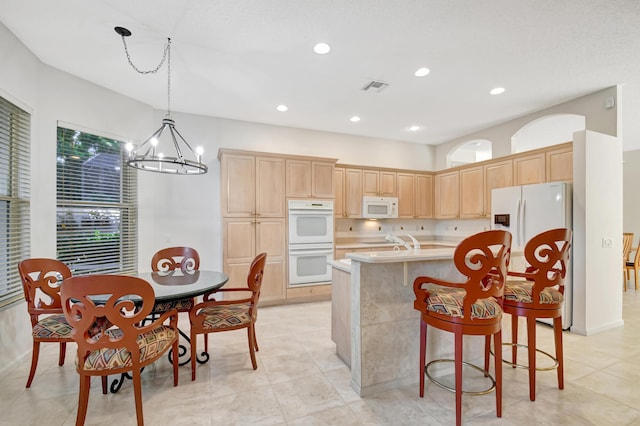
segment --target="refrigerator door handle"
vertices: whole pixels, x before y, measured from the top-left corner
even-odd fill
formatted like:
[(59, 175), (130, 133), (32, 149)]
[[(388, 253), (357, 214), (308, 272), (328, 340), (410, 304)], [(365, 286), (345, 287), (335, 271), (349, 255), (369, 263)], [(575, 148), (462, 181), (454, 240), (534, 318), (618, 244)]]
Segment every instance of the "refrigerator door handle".
[(520, 215), (519, 223), (520, 225), (519, 229), (520, 231), (520, 246), (524, 246), (526, 244), (525, 239), (525, 218), (526, 204), (526, 200), (522, 200)]

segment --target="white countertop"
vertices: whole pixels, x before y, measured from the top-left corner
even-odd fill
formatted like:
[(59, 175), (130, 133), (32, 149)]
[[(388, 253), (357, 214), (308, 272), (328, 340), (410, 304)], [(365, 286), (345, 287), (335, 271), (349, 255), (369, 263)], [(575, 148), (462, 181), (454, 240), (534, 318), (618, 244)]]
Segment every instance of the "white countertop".
[(445, 259), (450, 259), (454, 256), (455, 246), (449, 246), (440, 244), (443, 248), (429, 248), (414, 250), (405, 250), (407, 249), (398, 250), (371, 252), (365, 252), (347, 253), (346, 257), (353, 260), (368, 263), (383, 263), (406, 262)]

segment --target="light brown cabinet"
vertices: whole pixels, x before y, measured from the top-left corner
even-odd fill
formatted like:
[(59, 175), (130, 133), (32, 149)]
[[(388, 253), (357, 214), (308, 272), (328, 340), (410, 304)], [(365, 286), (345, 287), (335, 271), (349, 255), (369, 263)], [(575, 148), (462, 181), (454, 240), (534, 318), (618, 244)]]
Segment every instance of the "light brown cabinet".
[(333, 181), (334, 177), (334, 163), (308, 160), (286, 159), (286, 196), (294, 198), (334, 198), (334, 185)]
[(335, 167), (334, 172), (334, 200), (334, 216), (337, 218), (341, 218), (345, 217), (344, 200), (345, 169), (341, 167)]
[(538, 152), (533, 154), (516, 157), (513, 159), (514, 175), (514, 186), (541, 183), (545, 182), (546, 176), (546, 156), (545, 152)]
[(345, 168), (344, 177), (344, 217), (351, 218), (362, 218), (362, 169)]
[(484, 200), (485, 190), (483, 165), (463, 169), (459, 171), (460, 187), (460, 213), (459, 217), (464, 218), (470, 218), (483, 217), (485, 210)]
[(399, 218), (433, 218), (433, 176), (424, 174), (397, 172), (398, 204), (398, 213)]
[(459, 170), (437, 174), (435, 175), (435, 196), (437, 201), (435, 205), (436, 209), (435, 216), (438, 219), (445, 219), (458, 218), (460, 213), (459, 204), (460, 193), (459, 178)]
[(223, 222), (225, 239), (223, 254), (224, 272), (229, 276), (228, 287), (245, 287), (247, 274), (252, 261), (256, 255), (262, 252), (268, 253), (261, 293), (261, 301), (281, 300), (285, 298), (285, 262), (286, 252), (285, 239), (286, 231), (284, 218), (225, 218)]
[(485, 193), (485, 203), (484, 216), (490, 216), (491, 212), (491, 203), (492, 189), (513, 186), (513, 160), (508, 160), (492, 162), (489, 164), (484, 165)]
[(547, 151), (546, 154), (546, 182), (559, 181), (573, 181), (573, 155), (572, 144), (566, 144), (560, 148)]
[(363, 169), (362, 172), (363, 185), (362, 196), (384, 196), (395, 197), (397, 193), (396, 186), (396, 172), (390, 171), (379, 170)]
[(221, 154), (221, 188), (222, 216), (227, 217), (285, 217), (285, 163), (283, 158), (266, 157), (243, 154)]

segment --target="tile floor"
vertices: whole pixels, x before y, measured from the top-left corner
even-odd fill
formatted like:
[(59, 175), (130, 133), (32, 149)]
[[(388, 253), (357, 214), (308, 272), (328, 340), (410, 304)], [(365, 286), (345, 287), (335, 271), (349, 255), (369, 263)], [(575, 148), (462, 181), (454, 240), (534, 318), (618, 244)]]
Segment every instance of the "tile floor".
[[(350, 371), (335, 354), (335, 347), (330, 338), (330, 301), (260, 309), (257, 333), (259, 345), (258, 370), (252, 371), (248, 353), (245, 333), (241, 331), (210, 335), (211, 361), (197, 368), (197, 381), (191, 382), (189, 366), (180, 367), (180, 385), (173, 388), (169, 362), (164, 359), (143, 372), (144, 419), (147, 425), (423, 425), (449, 425), (455, 422), (454, 395), (428, 382), (424, 399), (419, 398), (417, 384), (362, 399), (350, 387)], [(504, 402), (502, 419), (495, 417), (495, 394), (478, 397), (463, 397), (463, 423), (477, 425), (640, 425), (640, 371), (637, 360), (640, 355), (640, 292), (629, 290), (624, 295), (624, 327), (588, 337), (565, 333), (565, 390), (558, 391), (555, 372), (538, 372), (537, 401), (528, 401), (528, 373), (522, 369), (504, 368)], [(76, 418), (78, 378), (74, 368), (75, 347), (68, 348), (67, 361), (63, 367), (57, 367), (57, 345), (44, 344), (37, 372), (31, 389), (24, 389), (31, 357), (25, 356), (12, 371), (0, 378), (0, 425), (74, 425)], [(87, 425), (135, 425), (135, 411), (131, 384), (127, 382), (118, 394), (101, 395), (99, 380), (93, 380), (87, 418)], [(551, 329), (541, 325), (538, 335), (543, 348), (552, 352)]]

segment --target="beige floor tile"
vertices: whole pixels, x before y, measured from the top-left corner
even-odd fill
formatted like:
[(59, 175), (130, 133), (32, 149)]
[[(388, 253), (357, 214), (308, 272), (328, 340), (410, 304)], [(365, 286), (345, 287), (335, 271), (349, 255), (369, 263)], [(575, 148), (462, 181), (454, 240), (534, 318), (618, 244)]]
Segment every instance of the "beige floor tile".
[(293, 420), (331, 408), (346, 405), (336, 390), (326, 378), (320, 373), (288, 381), (277, 383), (272, 386), (284, 415), (286, 421)]

